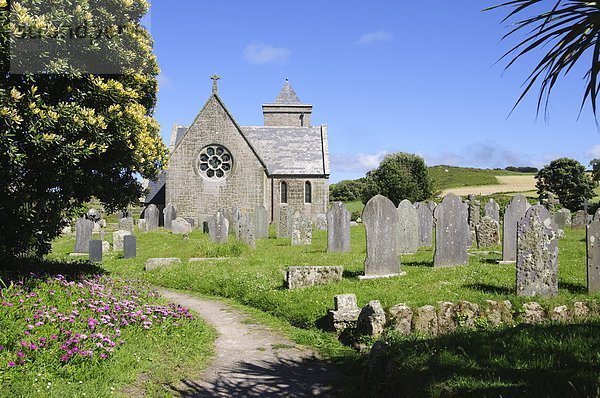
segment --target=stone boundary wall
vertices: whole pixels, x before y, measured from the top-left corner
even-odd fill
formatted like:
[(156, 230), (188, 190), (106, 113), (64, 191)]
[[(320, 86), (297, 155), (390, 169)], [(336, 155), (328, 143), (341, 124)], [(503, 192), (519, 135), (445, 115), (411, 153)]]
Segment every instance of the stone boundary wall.
[(462, 327), (472, 328), (490, 326), (511, 325), (520, 323), (527, 324), (535, 324), (549, 321), (566, 323), (583, 319), (593, 316), (600, 316), (600, 303), (592, 302), (575, 302), (570, 305), (558, 305), (548, 311), (538, 303), (533, 301), (525, 303), (519, 308), (514, 308), (512, 303), (507, 300), (501, 301), (487, 300), (480, 305), (466, 301), (453, 302), (438, 302), (435, 306), (429, 305), (413, 308), (403, 303), (394, 305), (385, 312), (378, 300), (373, 300), (361, 309), (356, 306), (356, 297), (352, 294), (339, 295), (334, 298), (335, 309), (329, 311), (328, 317), (331, 330), (341, 332), (350, 327), (356, 327), (359, 333), (378, 337), (382, 333), (385, 326), (390, 326), (402, 335), (419, 334), (433, 336), (450, 333)]
[(292, 290), (298, 288), (320, 285), (341, 281), (343, 273), (343, 267), (339, 266), (293, 266), (287, 268), (285, 278), (288, 289)]

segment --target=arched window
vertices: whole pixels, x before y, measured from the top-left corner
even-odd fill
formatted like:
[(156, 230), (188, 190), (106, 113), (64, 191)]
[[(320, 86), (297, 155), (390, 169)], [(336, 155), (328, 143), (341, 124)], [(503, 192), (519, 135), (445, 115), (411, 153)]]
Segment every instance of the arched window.
[(283, 203), (287, 203), (287, 199), (288, 189), (287, 183), (284, 181), (282, 181), (280, 185), (280, 202)]
[(312, 190), (311, 183), (307, 181), (306, 180), (305, 185), (304, 191), (305, 197), (304, 202), (307, 203), (312, 203)]

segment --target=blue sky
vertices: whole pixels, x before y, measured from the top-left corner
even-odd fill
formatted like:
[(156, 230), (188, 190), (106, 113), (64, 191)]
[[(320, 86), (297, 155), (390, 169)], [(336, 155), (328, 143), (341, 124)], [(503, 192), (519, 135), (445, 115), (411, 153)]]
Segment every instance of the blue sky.
[(444, 164), (481, 167), (532, 166), (540, 167), (561, 156), (574, 157), (587, 166), (590, 159), (600, 156), (600, 137), (588, 106), (578, 118), (583, 89), (583, 66), (559, 83), (552, 97), (549, 119), (536, 118), (536, 93), (525, 100), (509, 117), (509, 113), (520, 93), (522, 83), (542, 54), (538, 52), (504, 73), (504, 63), (493, 65), (515, 40), (499, 41), (508, 28), (501, 21), (505, 11), (481, 12), (495, 1), (443, 0), (409, 2), (396, 0), (346, 1), (223, 0), (215, 1), (185, 0), (153, 0), (150, 23), (161, 72), (159, 98), (156, 116), (162, 127), (163, 139), (168, 142), (172, 123), (189, 125), (210, 94), (212, 73), (220, 74), (219, 93), (240, 125), (262, 125), (261, 105), (274, 100), (287, 77), (302, 101), (314, 104), (312, 123), (328, 125), (332, 169), (331, 182), (360, 177), (376, 166), (385, 154), (400, 151), (421, 154), (429, 165)]

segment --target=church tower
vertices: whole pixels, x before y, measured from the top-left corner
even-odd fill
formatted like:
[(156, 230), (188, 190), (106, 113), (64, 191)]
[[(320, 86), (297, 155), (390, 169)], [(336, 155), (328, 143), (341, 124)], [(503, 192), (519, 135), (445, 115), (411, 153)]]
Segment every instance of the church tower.
[(264, 126), (311, 127), (311, 123), (312, 105), (302, 103), (288, 81), (287, 78), (284, 86), (273, 103), (269, 104), (263, 104)]

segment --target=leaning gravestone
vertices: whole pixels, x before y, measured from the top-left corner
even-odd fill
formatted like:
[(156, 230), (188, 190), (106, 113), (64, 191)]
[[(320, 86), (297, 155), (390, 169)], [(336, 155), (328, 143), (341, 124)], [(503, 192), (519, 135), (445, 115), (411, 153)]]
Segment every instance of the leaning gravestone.
[(479, 248), (498, 246), (500, 242), (499, 223), (495, 220), (488, 216), (484, 216), (481, 220), (477, 228), (477, 243)]
[(255, 222), (252, 216), (246, 214), (239, 217), (237, 226), (238, 230), (237, 234), (238, 239), (253, 249), (256, 248), (255, 233)]
[(471, 237), (470, 228), (468, 222), (468, 208), (467, 204), (463, 203), (460, 197), (450, 192), (444, 197), (442, 201), (435, 209), (434, 214), (434, 218), (436, 229), (436, 238), (434, 258), (434, 267), (442, 267), (460, 265), (468, 263), (467, 247)]
[(76, 240), (75, 247), (73, 253), (89, 253), (89, 242), (91, 239), (94, 226), (94, 222), (86, 218), (82, 217), (77, 220), (75, 225), (76, 231)]
[(228, 221), (229, 229), (229, 234), (237, 234), (238, 232), (237, 225), (241, 215), (239, 208), (235, 207), (227, 208), (219, 210)]
[(311, 220), (303, 215), (300, 211), (296, 211), (293, 216), (292, 229), (291, 244), (292, 246), (305, 245), (310, 245), (312, 242), (312, 224)]
[(269, 220), (268, 213), (265, 207), (260, 205), (255, 208), (253, 220), (255, 225), (254, 230), (256, 239), (268, 239), (269, 235)]
[(366, 229), (367, 247), (366, 245), (367, 256), (365, 262), (365, 274), (363, 279), (401, 275), (406, 274), (400, 272), (400, 263), (397, 251), (398, 247), (397, 242), (398, 215), (397, 210), (392, 201), (381, 195), (377, 195), (368, 201), (362, 213), (362, 219)]
[(152, 204), (150, 204), (147, 208), (145, 212), (146, 228), (147, 231), (152, 231), (158, 229), (159, 225), (159, 211), (156, 205)]
[(118, 227), (119, 230), (127, 230), (133, 232), (134, 230), (134, 221), (133, 217), (129, 216), (130, 217), (124, 217), (119, 220)]
[(118, 230), (113, 233), (113, 250), (115, 251), (119, 251), (123, 250), (124, 241), (124, 237), (128, 235), (132, 235), (132, 232), (127, 230)]
[(398, 217), (398, 236), (397, 240), (398, 246), (398, 254), (412, 254), (417, 252), (419, 245), (419, 219), (417, 211), (413, 206), (411, 202), (405, 199), (400, 202), (397, 209)]
[(123, 257), (126, 259), (131, 258), (135, 258), (137, 253), (136, 246), (136, 237), (133, 235), (125, 235), (123, 241)]
[(427, 247), (431, 246), (433, 242), (432, 238), (433, 232), (433, 212), (428, 204), (423, 202), (415, 203), (415, 207), (418, 215), (419, 225), (418, 232), (419, 230), (419, 247)]
[(214, 242), (219, 243), (226, 243), (228, 240), (229, 225), (229, 221), (225, 217), (222, 212), (218, 211), (216, 215), (210, 217), (208, 221), (209, 235), (209, 239)]
[(587, 225), (588, 217), (587, 213), (583, 210), (579, 210), (573, 215), (572, 224), (572, 229), (583, 229)]
[(187, 221), (186, 219), (179, 217), (178, 217), (171, 221), (171, 227), (173, 234), (178, 234), (189, 235), (192, 231), (192, 224)]
[(528, 207), (528, 203), (525, 196), (520, 194), (514, 196), (506, 207), (504, 215), (503, 234), (503, 253), (502, 262), (516, 262), (517, 224), (525, 214)]
[(499, 206), (497, 202), (492, 198), (486, 204), (484, 208), (484, 212), (485, 216), (489, 217), (496, 221), (498, 223), (500, 222), (499, 211)]
[(164, 225), (165, 229), (171, 230), (172, 228), (172, 223), (177, 217), (177, 213), (176, 209), (174, 205), (170, 203), (168, 203), (165, 207), (163, 211), (164, 217)]
[(92, 262), (102, 262), (103, 246), (103, 241), (101, 240), (90, 240), (89, 243), (89, 261)]
[(587, 227), (587, 272), (587, 285), (589, 293), (593, 293), (600, 292), (600, 220), (594, 219)]
[(326, 223), (328, 234), (328, 241), (327, 252), (351, 252), (350, 229), (351, 214), (350, 213), (342, 202), (335, 202), (330, 210), (328, 210), (326, 215), (327, 219)]
[(517, 296), (533, 296), (552, 297), (558, 295), (558, 237), (557, 232), (558, 228), (547, 209), (541, 205), (535, 205), (530, 208), (522, 219), (518, 222), (517, 235), (516, 291)]
[(571, 225), (571, 214), (570, 210), (564, 208), (555, 212), (553, 216), (554, 222), (557, 224), (558, 228), (564, 230), (566, 226), (567, 227)]
[(292, 215), (290, 214), (290, 210), (286, 204), (281, 204), (279, 211), (279, 217), (277, 227), (277, 238), (291, 238), (291, 229)]

